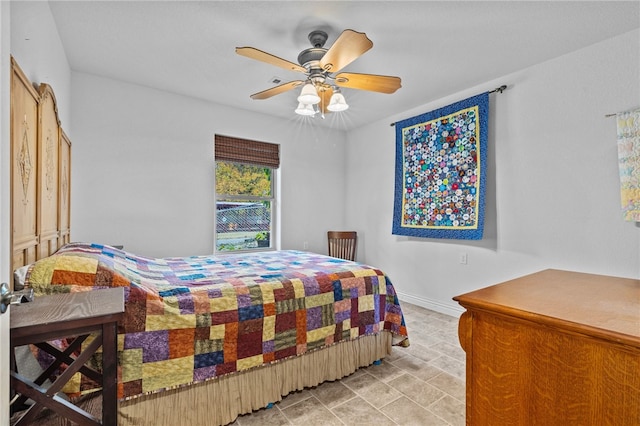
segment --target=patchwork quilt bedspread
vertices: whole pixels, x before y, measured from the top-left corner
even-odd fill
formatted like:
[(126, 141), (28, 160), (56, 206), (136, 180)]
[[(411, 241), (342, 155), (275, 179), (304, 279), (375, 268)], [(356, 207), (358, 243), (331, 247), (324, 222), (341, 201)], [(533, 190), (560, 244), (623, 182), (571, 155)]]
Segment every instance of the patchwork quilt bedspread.
[[(25, 284), (34, 288), (35, 295), (91, 290), (116, 286), (125, 288), (125, 318), (119, 325), (118, 393), (120, 399), (128, 399), (261, 366), (279, 360), (301, 355), (308, 351), (366, 335), (387, 332), (393, 333), (396, 344), (408, 345), (406, 325), (393, 285), (384, 273), (370, 266), (302, 251), (284, 251), (158, 259), (139, 256), (106, 245), (73, 243), (63, 247), (54, 255), (34, 263), (27, 272)], [(97, 384), (79, 376), (66, 393), (78, 395), (96, 388)]]

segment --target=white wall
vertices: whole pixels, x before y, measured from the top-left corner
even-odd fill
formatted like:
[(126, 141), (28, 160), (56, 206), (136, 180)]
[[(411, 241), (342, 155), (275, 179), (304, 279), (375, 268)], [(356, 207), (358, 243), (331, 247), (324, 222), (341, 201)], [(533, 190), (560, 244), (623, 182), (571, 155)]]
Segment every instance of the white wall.
[(281, 165), (279, 177), (281, 201), (281, 248), (303, 249), (303, 243), (308, 241), (310, 251), (326, 251), (326, 230), (344, 224), (344, 211), (342, 207), (345, 191), (342, 183), (344, 164), (345, 136), (343, 131), (301, 126), (296, 123), (209, 103), (148, 88), (81, 73), (72, 73), (72, 113), (74, 120), (72, 183), (72, 239), (125, 245), (126, 250), (145, 255), (162, 257), (213, 253), (214, 181), (213, 142), (215, 133), (281, 144)]
[[(640, 230), (635, 223), (624, 222), (621, 215), (616, 140), (616, 121), (604, 115), (640, 106), (640, 32), (635, 31), (448, 97), (348, 133), (348, 161), (353, 166), (347, 169), (347, 225), (359, 231), (363, 243), (359, 248), (366, 262), (378, 266), (389, 274), (402, 299), (445, 312), (455, 313), (461, 309), (451, 298), (462, 293), (546, 268), (564, 269), (637, 278), (640, 272)], [(501, 85), (508, 84), (506, 92), (491, 95), (485, 225), (485, 238), (481, 241), (419, 239), (392, 235), (395, 151), (395, 132), (390, 123), (424, 113)], [(468, 265), (459, 264), (460, 253), (468, 254)], [(366, 217), (357, 211), (368, 211)]]
[(41, 83), (47, 83), (53, 88), (56, 98), (59, 118), (63, 128), (68, 135), (72, 138), (72, 129), (70, 109), (71, 95), (71, 71), (47, 1), (12, 1), (11, 6), (11, 54), (15, 59), (30, 81), (37, 86)]

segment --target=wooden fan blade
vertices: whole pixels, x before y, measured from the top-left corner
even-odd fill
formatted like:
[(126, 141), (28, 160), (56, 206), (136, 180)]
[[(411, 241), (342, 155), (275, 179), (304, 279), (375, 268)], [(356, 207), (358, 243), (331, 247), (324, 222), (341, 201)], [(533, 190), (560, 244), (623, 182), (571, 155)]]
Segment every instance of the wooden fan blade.
[(329, 86), (325, 86), (318, 89), (318, 95), (320, 96), (321, 100), (318, 106), (320, 110), (325, 113), (332, 112), (327, 109), (330, 102), (331, 98), (333, 94), (333, 89)]
[(399, 77), (368, 74), (350, 73), (340, 73), (335, 78), (336, 84), (341, 87), (391, 94), (401, 87), (401, 80)]
[(306, 69), (299, 65), (252, 47), (236, 47), (236, 53), (242, 56), (248, 57), (248, 58), (260, 61), (292, 71), (296, 71), (306, 73)]
[(293, 89), (301, 85), (305, 82), (301, 80), (296, 80), (298, 81), (293, 81), (279, 85), (274, 87), (254, 94), (250, 96), (252, 99), (257, 100), (266, 99), (271, 97)]
[(339, 37), (324, 55), (320, 61), (321, 68), (334, 74), (373, 47), (373, 43), (365, 34), (348, 29), (343, 31)]

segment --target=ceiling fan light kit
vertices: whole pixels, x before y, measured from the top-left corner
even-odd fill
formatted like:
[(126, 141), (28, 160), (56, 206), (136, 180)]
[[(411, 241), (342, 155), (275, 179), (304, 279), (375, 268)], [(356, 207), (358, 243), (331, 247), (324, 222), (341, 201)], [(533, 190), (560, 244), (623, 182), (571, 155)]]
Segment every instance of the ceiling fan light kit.
[[(326, 32), (318, 30), (311, 32), (308, 37), (313, 47), (303, 50), (298, 56), (299, 65), (252, 47), (236, 47), (236, 53), (243, 56), (289, 70), (306, 74), (306, 80), (296, 80), (250, 95), (253, 100), (266, 99), (303, 85), (301, 92), (297, 99), (299, 103), (295, 111), (298, 115), (313, 116), (317, 112), (339, 112), (347, 110), (349, 107), (344, 96), (340, 91), (341, 87), (391, 94), (401, 87), (401, 81), (400, 77), (369, 74), (349, 73), (333, 74), (338, 72), (374, 46), (365, 34), (348, 29), (343, 31), (328, 50), (323, 47), (328, 37)], [(318, 105), (317, 110), (313, 105)]]
[(327, 110), (334, 112), (339, 112), (347, 110), (349, 106), (341, 92), (334, 92), (331, 98), (329, 105), (327, 106)]
[(297, 98), (298, 102), (305, 104), (309, 104), (314, 105), (319, 103), (321, 99), (318, 95), (317, 91), (314, 85), (310, 83), (308, 83), (303, 86), (300, 96)]
[(309, 104), (299, 103), (297, 108), (295, 110), (296, 113), (303, 116), (311, 116), (315, 115), (316, 111), (314, 110), (313, 105)]

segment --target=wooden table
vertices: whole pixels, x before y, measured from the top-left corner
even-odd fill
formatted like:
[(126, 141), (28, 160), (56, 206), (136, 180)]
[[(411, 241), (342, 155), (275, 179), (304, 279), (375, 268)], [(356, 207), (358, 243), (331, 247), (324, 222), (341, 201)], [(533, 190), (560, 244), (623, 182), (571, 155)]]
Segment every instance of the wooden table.
[(466, 310), (460, 318), (459, 329), (460, 342), (466, 353), (466, 420), (468, 425), (640, 425), (640, 280), (554, 270), (546, 270), (537, 273), (455, 297)]
[[(124, 295), (122, 287), (109, 289), (74, 293), (57, 294), (38, 297), (32, 302), (12, 306), (10, 321), (10, 344), (12, 356), (14, 347), (34, 344), (55, 357), (53, 364), (32, 382), (15, 371), (11, 371), (11, 387), (16, 393), (12, 406), (21, 406), (29, 397), (35, 403), (25, 412), (15, 425), (27, 424), (31, 422), (42, 408), (47, 407), (61, 415), (81, 425), (117, 425), (117, 322), (122, 318), (124, 310)], [(85, 411), (56, 395), (77, 371), (102, 384), (103, 407), (102, 422)], [(84, 365), (87, 360), (102, 346), (102, 374)], [(47, 389), (41, 386), (63, 361), (69, 366)], [(45, 342), (66, 337), (76, 337), (66, 350), (62, 351)], [(91, 333), (97, 333), (97, 337), (87, 345), (78, 356), (74, 357), (73, 352), (78, 349)]]

